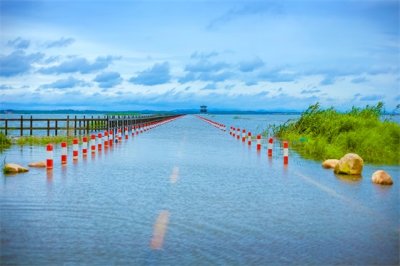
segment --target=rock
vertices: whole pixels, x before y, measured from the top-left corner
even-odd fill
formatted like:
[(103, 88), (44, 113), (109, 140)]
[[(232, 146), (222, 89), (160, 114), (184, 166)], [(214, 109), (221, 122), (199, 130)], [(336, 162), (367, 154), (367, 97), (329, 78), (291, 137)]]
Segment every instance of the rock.
[(354, 153), (348, 153), (340, 159), (336, 166), (335, 165), (334, 172), (337, 174), (360, 175), (361, 175), (363, 167), (363, 159), (358, 155)]
[(30, 171), (28, 169), (21, 166), (17, 164), (10, 163), (6, 163), (3, 169), (4, 173), (19, 173), (26, 172)]
[(41, 161), (37, 162), (33, 162), (28, 164), (29, 167), (33, 167), (44, 168), (46, 167), (46, 161)]
[(340, 161), (336, 159), (327, 159), (329, 160), (325, 160), (322, 164), (322, 167), (327, 169), (331, 169), (332, 168), (333, 170), (338, 163)]
[(384, 185), (392, 185), (393, 183), (391, 176), (386, 172), (382, 170), (377, 170), (379, 171), (375, 171), (372, 176), (372, 182), (377, 184)]

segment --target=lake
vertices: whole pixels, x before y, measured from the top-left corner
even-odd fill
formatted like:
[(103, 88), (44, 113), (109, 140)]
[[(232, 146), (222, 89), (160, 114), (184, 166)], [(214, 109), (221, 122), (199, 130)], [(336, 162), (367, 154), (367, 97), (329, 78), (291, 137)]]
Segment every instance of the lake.
[[(224, 132), (193, 116), (188, 115), (117, 144), (106, 150), (73, 163), (70, 148), (67, 166), (61, 167), (60, 160), (61, 149), (57, 147), (54, 152), (55, 168), (50, 173), (44, 169), (32, 169), (27, 173), (11, 176), (1, 174), (0, 191), (0, 264), (36, 265), (83, 264), (97, 265), (114, 264), (145, 265), (220, 265), (313, 264), (317, 265), (336, 264), (368, 264), (391, 265), (399, 264), (400, 223), (399, 218), (399, 166), (365, 165), (362, 179), (345, 179), (321, 167), (320, 162), (303, 159), (290, 149), (288, 166), (284, 168), (281, 147), (276, 142), (273, 158), (267, 158), (265, 145), (260, 153), (256, 153), (255, 142), (251, 147), (231, 137), (228, 132), (231, 125), (249, 130), (255, 135), (270, 124), (279, 124), (299, 116), (293, 115), (206, 115), (207, 118), (227, 125), (228, 131)], [(14, 146), (1, 154), (0, 159), (25, 165), (30, 162), (44, 160), (46, 156), (44, 147), (20, 147)], [(382, 168), (393, 176), (394, 186), (378, 186), (371, 182), (371, 173)]]

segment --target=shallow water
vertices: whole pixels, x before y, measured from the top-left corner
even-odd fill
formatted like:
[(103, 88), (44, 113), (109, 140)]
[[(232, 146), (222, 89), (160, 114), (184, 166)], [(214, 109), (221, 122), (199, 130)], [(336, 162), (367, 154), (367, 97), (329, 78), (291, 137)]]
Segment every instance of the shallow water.
[[(42, 169), (31, 169), (29, 173), (12, 176), (1, 176), (0, 190), (1, 264), (19, 264), (42, 265), (73, 264), (192, 265), (224, 264), (229, 265), (298, 264), (399, 264), (399, 167), (365, 166), (362, 179), (350, 180), (336, 176), (329, 170), (321, 169), (320, 163), (299, 158), (296, 153), (290, 152), (289, 166), (284, 169), (279, 145), (275, 145), (273, 159), (268, 159), (265, 148), (258, 154), (253, 143), (251, 148), (221, 131), (193, 116), (186, 116), (123, 142), (86, 159), (61, 167), (59, 161), (60, 149), (55, 150), (55, 169), (50, 173)], [(288, 116), (249, 116), (234, 120), (232, 115), (219, 115), (208, 118), (224, 123), (258, 132), (269, 123), (282, 123)], [(9, 162), (25, 163), (45, 159), (44, 147), (20, 148), (14, 147), (1, 155)], [(394, 185), (388, 188), (371, 184), (370, 175), (379, 168), (387, 170), (394, 179)]]

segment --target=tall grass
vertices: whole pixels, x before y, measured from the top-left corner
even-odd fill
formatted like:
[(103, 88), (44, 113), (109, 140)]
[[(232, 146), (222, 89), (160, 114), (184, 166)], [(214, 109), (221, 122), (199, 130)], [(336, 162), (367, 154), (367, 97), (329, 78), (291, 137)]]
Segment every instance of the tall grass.
[(0, 132), (0, 152), (1, 152), (5, 149), (9, 148), (11, 145), (11, 140), (8, 138), (6, 136), (3, 132)]
[(380, 120), (383, 109), (383, 104), (379, 103), (374, 106), (367, 106), (364, 108), (357, 108), (353, 107), (350, 111), (343, 113), (337, 112), (334, 108), (322, 109), (318, 103), (309, 107), (301, 116), (299, 120), (295, 121), (291, 121), (275, 128), (273, 133), (279, 138), (289, 140), (292, 144), (291, 146), (303, 156), (307, 158), (320, 160), (331, 158), (341, 158), (345, 153), (352, 152), (359, 154), (367, 163), (378, 164), (400, 164), (400, 125), (394, 122)]

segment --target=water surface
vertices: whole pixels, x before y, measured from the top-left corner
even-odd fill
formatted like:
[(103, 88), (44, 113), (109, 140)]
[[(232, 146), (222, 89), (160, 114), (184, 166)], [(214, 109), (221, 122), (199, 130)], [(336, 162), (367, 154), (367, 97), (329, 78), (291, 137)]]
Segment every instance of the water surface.
[[(399, 264), (399, 167), (365, 166), (362, 179), (350, 180), (334, 175), (330, 170), (321, 169), (320, 163), (303, 159), (291, 151), (289, 167), (283, 168), (282, 152), (277, 144), (272, 159), (267, 159), (265, 147), (260, 154), (255, 151), (255, 144), (250, 148), (214, 127), (192, 116), (186, 116), (175, 121), (154, 129), (102, 152), (63, 167), (56, 161), (52, 174), (42, 169), (31, 169), (29, 173), (12, 176), (1, 176), (0, 191), (1, 264), (48, 265), (73, 264), (190, 265), (207, 265), (324, 264)], [(269, 123), (281, 123), (287, 120), (288, 116), (248, 116), (238, 120), (231, 115), (216, 115), (210, 119), (258, 132)], [(0, 155), (8, 161), (24, 164), (46, 158), (43, 147), (14, 147)], [(371, 183), (370, 178), (376, 169), (385, 169), (393, 176), (395, 184), (389, 187), (378, 186)], [(54, 158), (59, 159), (60, 151), (57, 147)]]

